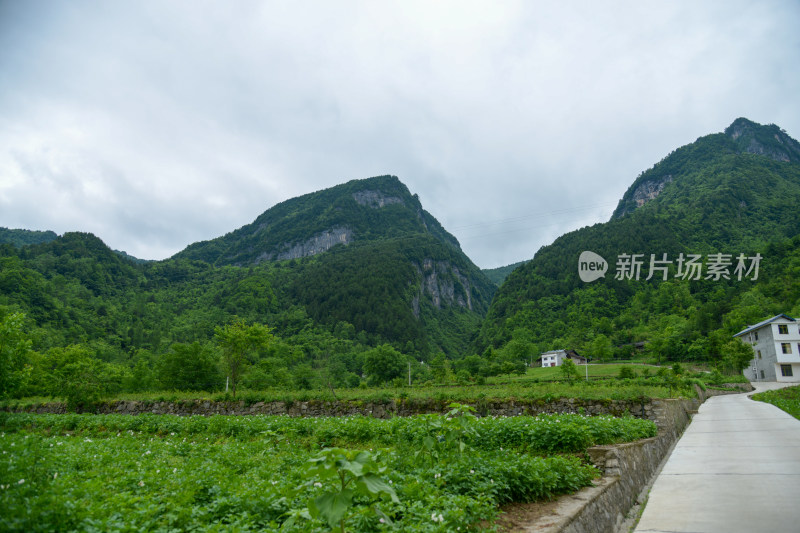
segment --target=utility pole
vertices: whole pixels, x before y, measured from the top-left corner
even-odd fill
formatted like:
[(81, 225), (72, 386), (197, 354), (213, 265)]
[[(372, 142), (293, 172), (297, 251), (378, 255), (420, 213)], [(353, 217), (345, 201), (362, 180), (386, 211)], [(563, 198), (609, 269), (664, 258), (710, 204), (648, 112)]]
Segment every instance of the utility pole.
[(409, 360), (408, 365), (408, 382), (409, 388), (411, 385), (411, 364)]

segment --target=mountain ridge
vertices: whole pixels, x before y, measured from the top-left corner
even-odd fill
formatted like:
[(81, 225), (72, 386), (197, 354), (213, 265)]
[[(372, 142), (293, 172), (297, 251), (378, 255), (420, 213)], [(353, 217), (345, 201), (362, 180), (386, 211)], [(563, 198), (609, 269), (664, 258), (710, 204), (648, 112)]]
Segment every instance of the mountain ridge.
[(778, 162), (800, 163), (800, 144), (775, 124), (764, 126), (740, 117), (722, 132), (701, 137), (695, 141), (674, 150), (654, 166), (640, 174), (623, 195), (611, 217), (612, 220), (633, 212), (655, 198), (680, 175), (689, 172), (699, 164), (704, 164), (723, 155), (749, 154), (767, 157)]
[[(722, 133), (710, 134), (675, 150), (637, 177), (623, 196), (611, 220), (566, 233), (538, 251), (532, 260), (514, 270), (496, 293), (476, 341), (476, 349), (498, 349), (514, 341), (525, 343), (532, 351), (571, 347), (601, 353), (633, 341), (653, 341), (654, 348), (666, 338), (675, 346), (668, 351), (674, 361), (691, 353), (696, 357), (720, 356), (726, 336), (737, 320), (742, 320), (741, 302), (758, 301), (758, 306), (747, 305), (750, 321), (762, 314), (800, 309), (800, 294), (796, 295), (798, 283), (790, 283), (791, 290), (782, 292), (769, 279), (749, 280), (739, 283), (734, 279), (684, 281), (676, 279), (678, 258), (697, 253), (707, 261), (715, 254), (752, 257), (767, 250), (779, 250), (780, 256), (762, 259), (762, 275), (789, 280), (794, 255), (784, 244), (800, 235), (797, 207), (800, 203), (800, 145), (776, 125), (763, 126), (740, 117)], [(667, 279), (627, 279), (617, 276), (618, 257), (640, 253), (645, 263), (665, 255), (670, 259)], [(608, 273), (599, 280), (586, 284), (578, 275), (578, 258), (583, 251), (593, 251), (608, 260)], [(773, 294), (789, 294), (782, 305)], [(716, 339), (710, 346), (702, 344), (710, 338)], [(662, 300), (666, 308), (655, 305)]]

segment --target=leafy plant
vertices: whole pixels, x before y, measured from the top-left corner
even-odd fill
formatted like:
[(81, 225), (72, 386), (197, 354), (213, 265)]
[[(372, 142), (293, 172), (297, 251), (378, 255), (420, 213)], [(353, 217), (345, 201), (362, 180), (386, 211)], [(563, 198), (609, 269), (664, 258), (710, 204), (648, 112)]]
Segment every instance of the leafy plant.
[(332, 528), (337, 528), (341, 533), (345, 533), (347, 520), (352, 511), (360, 502), (355, 501), (360, 497), (365, 499), (374, 513), (386, 522), (391, 523), (389, 517), (380, 510), (377, 502), (386, 497), (395, 503), (400, 503), (394, 489), (379, 476), (387, 469), (379, 463), (379, 454), (372, 454), (366, 451), (355, 451), (338, 448), (326, 448), (310, 460), (305, 470), (305, 476), (309, 479), (303, 487), (315, 487), (322, 488), (323, 492), (309, 501), (307, 507), (310, 516), (322, 520)]
[(470, 449), (468, 442), (473, 441), (477, 435), (475, 411), (471, 406), (451, 402), (449, 412), (445, 415), (427, 415), (423, 417), (425, 433), (421, 440), (421, 447), (415, 453), (415, 457), (423, 455), (428, 457), (430, 465), (434, 466), (437, 462), (446, 462), (451, 454), (461, 455)]

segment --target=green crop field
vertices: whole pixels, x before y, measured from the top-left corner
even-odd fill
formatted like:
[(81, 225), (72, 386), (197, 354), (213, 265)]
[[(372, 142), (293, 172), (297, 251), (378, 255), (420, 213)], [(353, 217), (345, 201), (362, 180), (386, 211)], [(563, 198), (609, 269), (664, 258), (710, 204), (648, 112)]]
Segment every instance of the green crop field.
[(583, 459), (587, 446), (647, 438), (657, 433), (654, 423), (637, 419), (572, 415), (501, 418), (475, 418), (466, 407), (454, 405), (449, 415), (431, 415), (383, 420), (369, 418), (201, 417), (98, 415), (44, 415), (0, 413), (0, 529), (8, 531), (377, 531), (463, 531), (490, 528), (502, 504), (546, 499), (587, 486), (598, 472)]

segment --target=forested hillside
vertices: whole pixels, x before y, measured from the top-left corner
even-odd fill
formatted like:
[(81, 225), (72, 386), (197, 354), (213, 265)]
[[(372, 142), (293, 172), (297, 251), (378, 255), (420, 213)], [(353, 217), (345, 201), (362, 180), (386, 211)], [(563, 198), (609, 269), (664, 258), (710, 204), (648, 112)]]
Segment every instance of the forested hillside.
[[(644, 342), (653, 356), (669, 360), (717, 360), (725, 355), (731, 335), (747, 324), (778, 313), (800, 314), (800, 245), (800, 219), (797, 215), (800, 202), (800, 145), (774, 125), (764, 126), (739, 118), (724, 133), (709, 135), (678, 149), (643, 174), (629, 188), (609, 222), (571, 232), (542, 248), (531, 261), (513, 271), (498, 291), (476, 342), (479, 349), (515, 346), (517, 351), (532, 353), (558, 348), (574, 348), (595, 358), (630, 357), (635, 342)], [(593, 251), (607, 261), (608, 271), (604, 277), (589, 283), (579, 278), (579, 256), (584, 251)], [(698, 255), (703, 266), (700, 279), (688, 275), (680, 258), (688, 259), (690, 254)], [(757, 253), (761, 255), (758, 278), (736, 270), (740, 253), (747, 268), (752, 267)], [(714, 275), (715, 254), (728, 254), (725, 275)], [(641, 276), (637, 280), (629, 267), (632, 254), (641, 254)], [(652, 256), (656, 263), (655, 275), (648, 279)]]
[[(406, 375), (409, 361), (416, 375), (430, 373), (430, 367), (418, 364), (441, 354), (460, 359), (469, 348), (495, 288), (448, 234), (396, 177), (357, 180), (277, 205), (248, 226), (213, 241), (193, 245), (169, 260), (144, 263), (119, 255), (92, 234), (69, 233), (44, 243), (22, 246), (0, 245), (0, 321), (9, 340), (22, 330), (32, 342), (28, 347), (0, 340), (0, 345), (32, 350), (25, 358), (9, 355), (9, 360), (26, 360), (15, 381), (14, 394), (45, 392), (63, 382), (55, 375), (65, 367), (92, 369), (87, 372), (113, 390), (186, 389), (218, 389), (226, 384), (221, 363), (224, 349), (219, 327), (268, 327), (269, 341), (250, 351), (241, 384), (253, 388), (277, 385), (298, 388), (357, 385), (364, 379), (380, 382)], [(347, 239), (320, 239), (320, 234), (333, 233), (337, 228), (346, 230)]]

